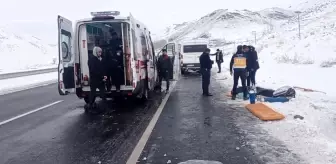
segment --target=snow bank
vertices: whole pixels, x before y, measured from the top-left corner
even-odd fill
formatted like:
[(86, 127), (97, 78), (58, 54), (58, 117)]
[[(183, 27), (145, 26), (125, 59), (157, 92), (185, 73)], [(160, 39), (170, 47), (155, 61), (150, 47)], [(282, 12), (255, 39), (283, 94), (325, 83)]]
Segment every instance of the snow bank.
[(15, 92), (24, 90), (37, 87), (54, 83), (56, 83), (58, 78), (58, 72), (51, 72), (53, 73), (48, 73), (36, 75), (22, 77), (0, 80), (0, 95), (2, 95)]

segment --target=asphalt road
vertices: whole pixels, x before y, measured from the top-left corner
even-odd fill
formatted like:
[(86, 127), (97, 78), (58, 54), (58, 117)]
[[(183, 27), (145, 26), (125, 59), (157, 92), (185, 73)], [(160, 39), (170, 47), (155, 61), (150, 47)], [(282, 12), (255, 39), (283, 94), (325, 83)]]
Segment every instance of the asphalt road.
[[(141, 106), (128, 101), (120, 105), (110, 102), (104, 113), (99, 115), (91, 115), (85, 114), (83, 109), (84, 101), (79, 99), (74, 95), (58, 96), (56, 84), (0, 96), (0, 136), (0, 164), (7, 164), (111, 164), (123, 164), (127, 161), (164, 97), (164, 93), (153, 93), (151, 100)], [(213, 83), (213, 97), (201, 97), (200, 76), (191, 76), (180, 79), (176, 85), (162, 111), (144, 148), (139, 154), (138, 163), (145, 164), (177, 163), (192, 160), (203, 160), (234, 164), (260, 164), (270, 162), (287, 163), (300, 163), (300, 158), (293, 154), (280, 142), (268, 136), (257, 127), (258, 120), (243, 108), (230, 104), (230, 100), (225, 96), (227, 89), (220, 87), (217, 83)], [(20, 115), (22, 116), (4, 123), (4, 121)], [(22, 114), (36, 110), (36, 112), (24, 116)]]
[(79, 99), (74, 95), (62, 96), (58, 96), (56, 84), (0, 96), (0, 122), (60, 100), (64, 101), (7, 123), (0, 126), (0, 164), (72, 164), (77, 163), (84, 164), (99, 163), (125, 163), (151, 118), (161, 101), (163, 94), (155, 93), (152, 100), (145, 104), (136, 106), (131, 103), (123, 103), (126, 105), (118, 105), (110, 101), (108, 110), (103, 115), (89, 115), (85, 114), (83, 109), (84, 101)]

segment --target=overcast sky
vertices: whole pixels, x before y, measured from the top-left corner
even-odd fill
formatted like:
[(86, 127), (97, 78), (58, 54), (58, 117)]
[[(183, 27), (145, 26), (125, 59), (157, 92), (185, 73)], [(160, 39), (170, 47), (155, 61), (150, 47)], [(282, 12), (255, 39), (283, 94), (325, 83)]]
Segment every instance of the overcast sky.
[[(228, 9), (232, 10), (239, 9), (260, 10), (265, 8), (274, 7), (287, 7), (292, 3), (299, 0), (171, 0), (167, 1), (157, 0), (79, 0), (7, 0), (0, 5), (0, 16), (1, 24), (9, 24), (18, 26), (26, 31), (36, 34), (37, 33), (44, 35), (50, 31), (56, 30), (56, 19), (58, 14), (70, 19), (73, 20), (90, 17), (90, 11), (101, 11), (116, 10), (121, 11), (121, 15), (127, 16), (130, 11), (134, 17), (147, 25), (153, 32), (172, 24), (197, 19), (217, 9)], [(35, 26), (36, 22), (40, 24), (40, 26)]]

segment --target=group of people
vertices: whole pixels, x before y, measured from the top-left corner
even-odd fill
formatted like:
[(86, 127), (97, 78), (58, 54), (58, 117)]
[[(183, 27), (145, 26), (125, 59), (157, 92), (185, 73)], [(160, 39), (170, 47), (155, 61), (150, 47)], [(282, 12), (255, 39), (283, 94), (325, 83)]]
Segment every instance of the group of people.
[(92, 54), (89, 54), (88, 64), (90, 76), (90, 87), (89, 104), (87, 104), (91, 106), (94, 104), (96, 95), (96, 89), (99, 88), (101, 98), (105, 101), (106, 100), (105, 93), (105, 87), (110, 91), (112, 82), (116, 87), (116, 91), (120, 93), (120, 87), (122, 83), (123, 75), (123, 59), (122, 44), (122, 40), (118, 37), (117, 33), (112, 30), (110, 31), (112, 38), (107, 44), (101, 43), (101, 39), (97, 38), (96, 39), (95, 45), (93, 49)]
[[(254, 47), (245, 45), (238, 45), (236, 53), (233, 54), (230, 63), (230, 73), (233, 77), (233, 87), (231, 92), (232, 100), (236, 100), (236, 95), (238, 94), (237, 89), (239, 78), (241, 81), (243, 90), (244, 100), (248, 99), (247, 97), (249, 88), (250, 89), (251, 86), (255, 86), (256, 82), (255, 78), (256, 72), (259, 68), (258, 57), (257, 53)], [(213, 96), (209, 92), (209, 88), (211, 73), (212, 66), (214, 63), (210, 58), (210, 49), (207, 48), (199, 58), (200, 62), (202, 79), (202, 88), (204, 96)], [(219, 74), (221, 71), (221, 63), (223, 63), (223, 54), (221, 50), (217, 49), (217, 52), (213, 55), (216, 55), (216, 63), (218, 64)]]
[[(256, 82), (255, 80), (256, 72), (259, 68), (258, 57), (254, 47), (252, 46), (242, 45), (244, 46), (240, 45), (237, 47), (237, 51), (232, 57), (230, 63), (230, 74), (233, 75), (233, 88), (231, 92), (232, 98), (232, 100), (236, 100), (238, 82), (239, 78), (241, 80), (243, 91), (244, 100), (247, 100), (248, 90), (252, 86), (250, 85), (255, 86)], [(246, 84), (247, 81), (247, 86)]]

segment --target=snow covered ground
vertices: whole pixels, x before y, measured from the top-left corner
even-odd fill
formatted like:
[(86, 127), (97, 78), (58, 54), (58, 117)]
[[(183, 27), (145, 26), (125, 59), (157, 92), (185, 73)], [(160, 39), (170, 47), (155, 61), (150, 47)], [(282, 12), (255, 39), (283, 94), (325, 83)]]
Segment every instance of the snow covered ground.
[(7, 27), (1, 26), (0, 27), (0, 74), (14, 72), (46, 68), (57, 67), (58, 62), (58, 58), (57, 47), (56, 45), (49, 44), (40, 39), (36, 37), (20, 33)]
[[(264, 122), (260, 121), (260, 126), (274, 137), (284, 142), (290, 150), (303, 158), (310, 163), (315, 164), (329, 164), (336, 163), (336, 132), (336, 120), (335, 122), (336, 112), (334, 109), (336, 108), (336, 89), (329, 83), (330, 73), (335, 72), (336, 68), (315, 68), (313, 67), (288, 64), (279, 64), (274, 60), (267, 60), (267, 53), (261, 52), (259, 56), (265, 61), (261, 64), (261, 68), (257, 73), (257, 86), (276, 89), (286, 85), (303, 87), (321, 90), (328, 94), (309, 92), (305, 92), (297, 90), (297, 97), (286, 103), (267, 103), (267, 104), (286, 116), (285, 120), (272, 122)], [(231, 88), (233, 82), (228, 69), (230, 56), (224, 58), (225, 62), (223, 66), (225, 71), (221, 74), (215, 74), (216, 79), (229, 78), (224, 81), (219, 81), (223, 86)], [(295, 115), (303, 116), (304, 120), (294, 119)], [(241, 100), (237, 103), (245, 104)], [(213, 71), (217, 71), (216, 65)]]
[[(285, 120), (272, 122), (260, 122), (259, 125), (271, 135), (283, 142), (293, 153), (297, 154), (308, 163), (317, 164), (331, 164), (336, 163), (336, 110), (336, 89), (333, 84), (336, 79), (334, 75), (336, 71), (335, 62), (335, 33), (334, 27), (327, 23), (325, 19), (316, 19), (316, 21), (303, 22), (305, 25), (302, 34), (302, 39), (298, 40), (298, 31), (295, 24), (290, 24), (277, 29), (262, 40), (258, 41), (257, 48), (259, 52), (260, 71), (259, 69), (256, 77), (258, 86), (272, 89), (276, 89), (286, 85), (295, 86), (321, 91), (326, 93), (297, 91), (297, 97), (286, 103), (267, 103), (267, 104), (286, 116)], [(232, 87), (232, 80), (228, 70), (229, 64), (231, 55), (226, 57), (223, 65), (227, 70), (219, 76), (230, 78), (222, 84), (228, 87)], [(327, 14), (328, 21), (333, 22), (336, 17), (336, 12)], [(296, 115), (304, 116), (303, 120), (293, 118)], [(234, 49), (234, 46), (229, 49)]]
[(24, 90), (40, 86), (56, 83), (58, 78), (58, 72), (51, 72), (53, 73), (49, 73), (36, 75), (22, 77), (0, 80), (0, 95), (2, 95), (10, 93)]

